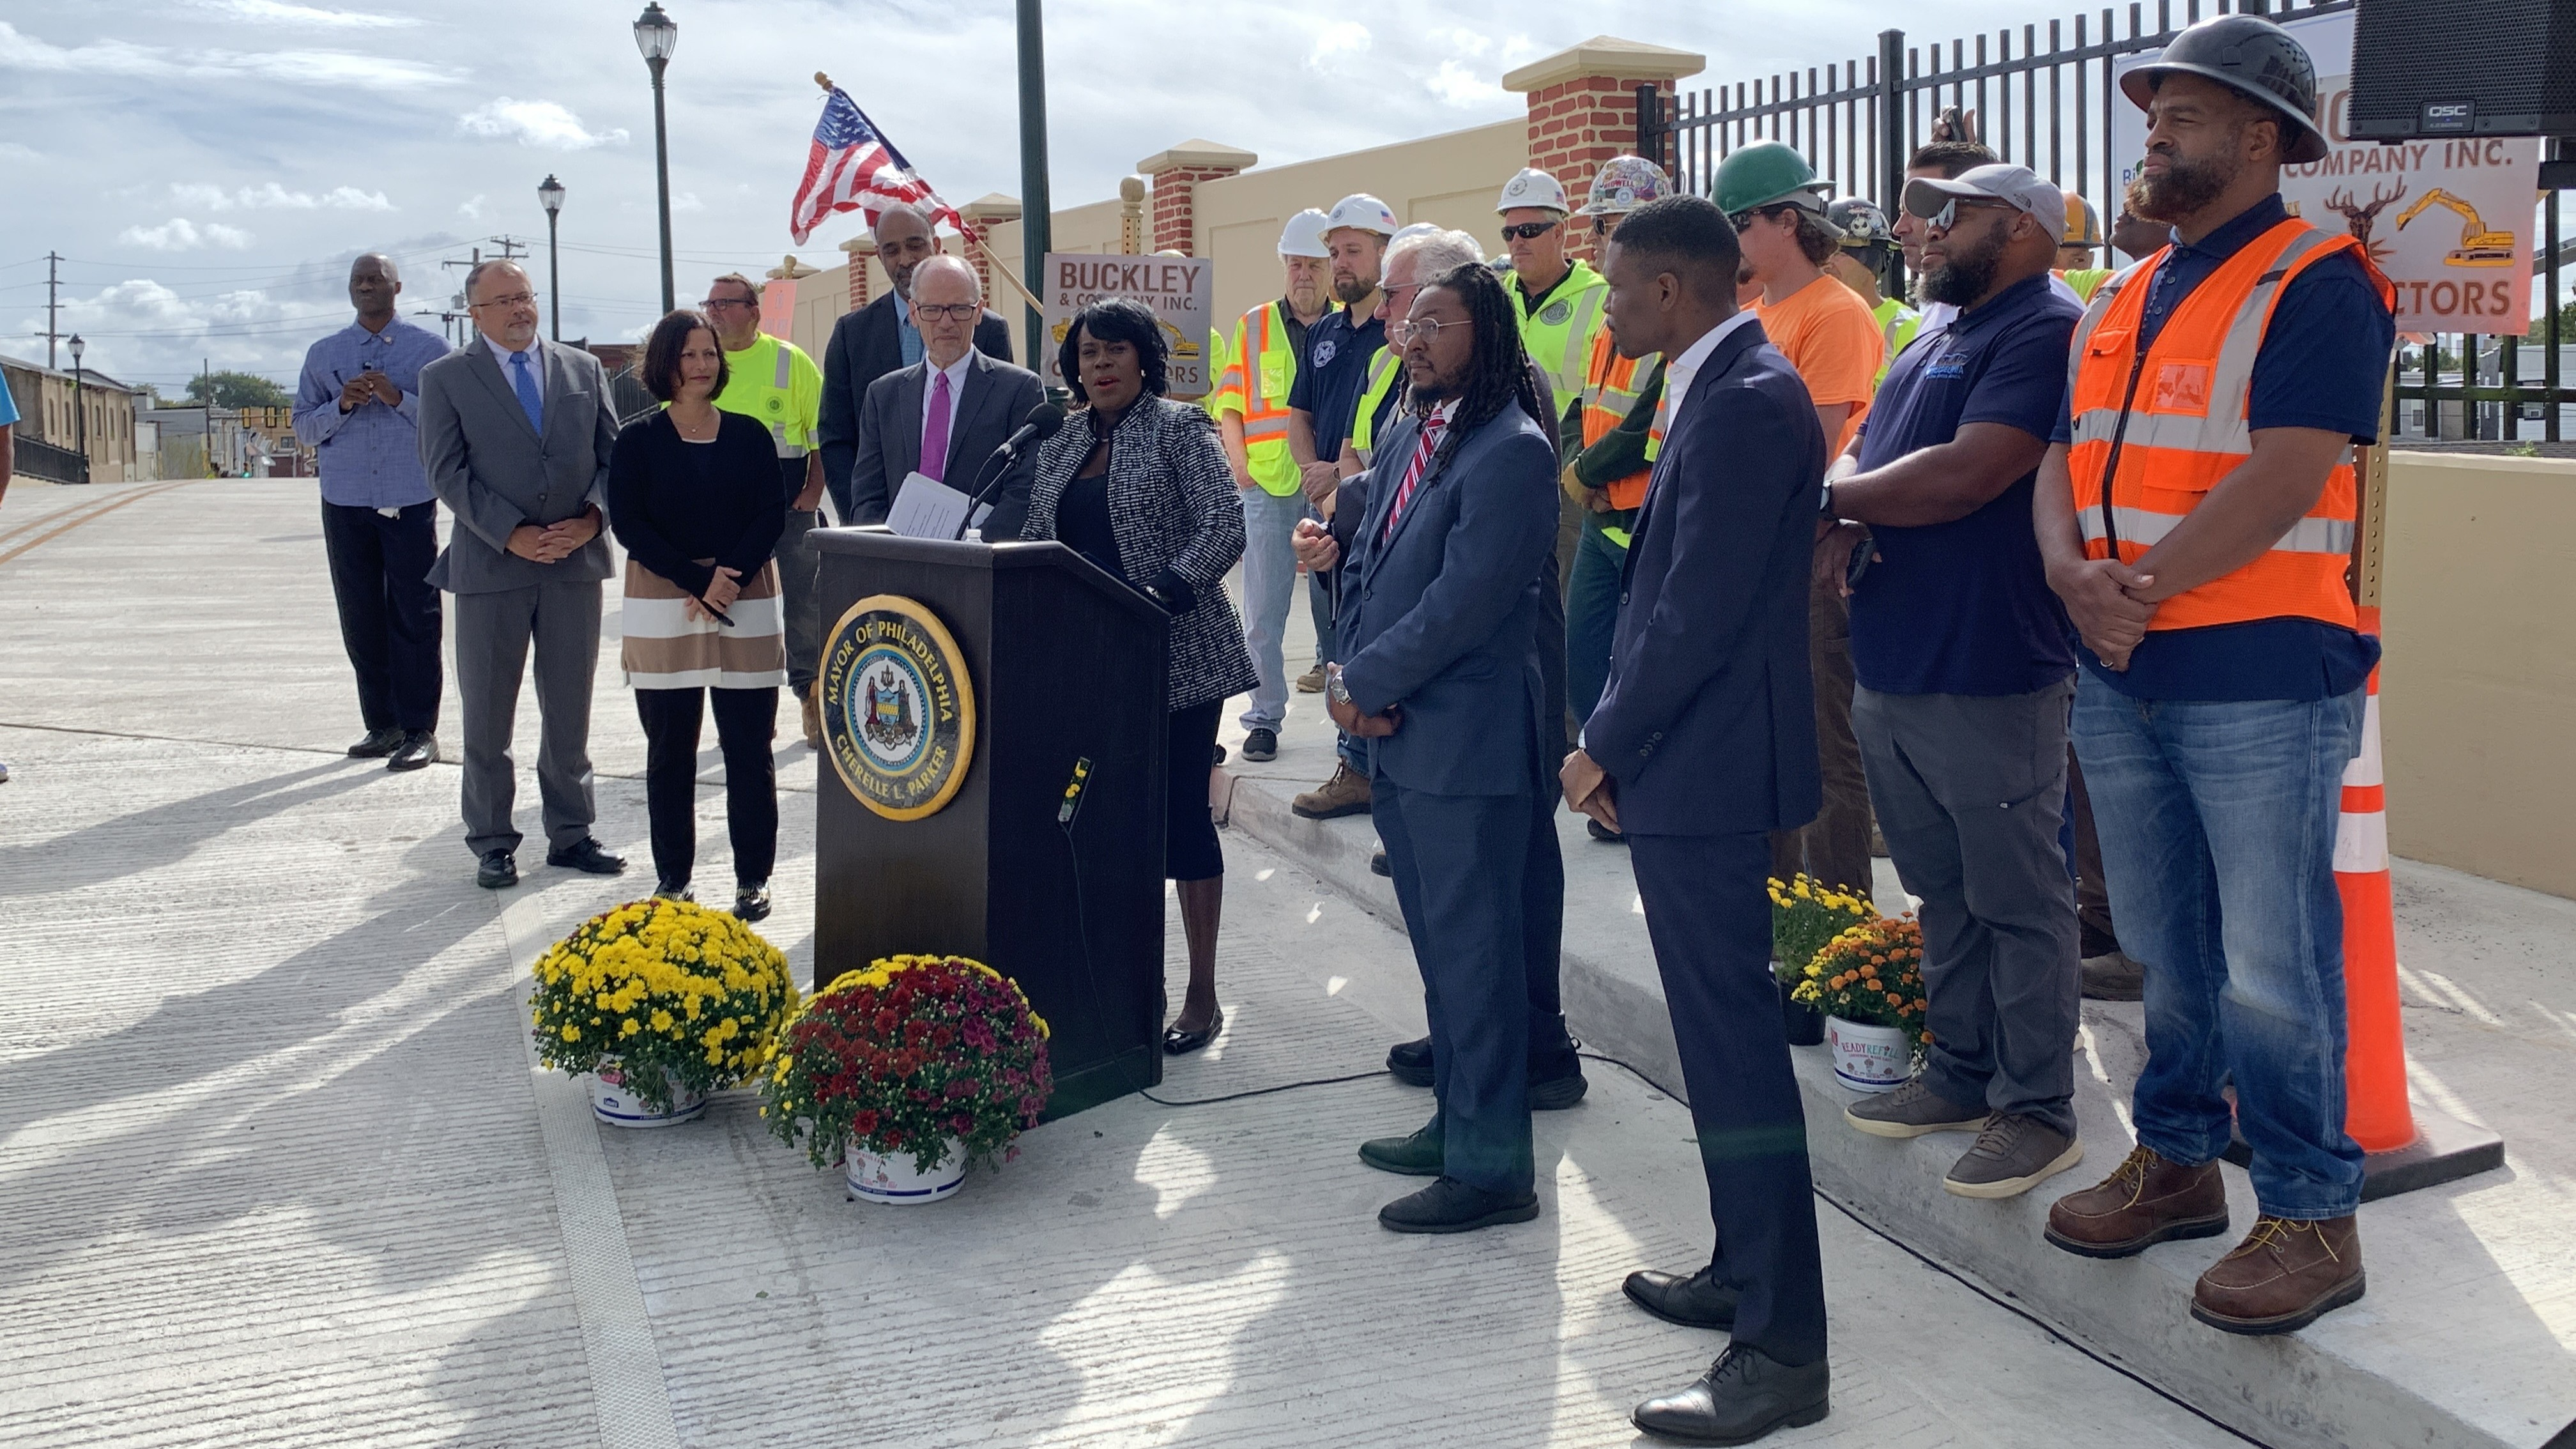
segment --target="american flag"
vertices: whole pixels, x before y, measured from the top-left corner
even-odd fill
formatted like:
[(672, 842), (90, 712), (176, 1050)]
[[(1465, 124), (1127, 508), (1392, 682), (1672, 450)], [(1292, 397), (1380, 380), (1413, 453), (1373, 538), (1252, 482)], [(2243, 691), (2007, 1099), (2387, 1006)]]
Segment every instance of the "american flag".
[(808, 164), (791, 210), (790, 230), (796, 244), (804, 244), (828, 215), (857, 209), (872, 227), (883, 209), (898, 202), (920, 207), (938, 227), (954, 234), (964, 232), (962, 217), (913, 171), (908, 162), (838, 86), (832, 87), (813, 136)]

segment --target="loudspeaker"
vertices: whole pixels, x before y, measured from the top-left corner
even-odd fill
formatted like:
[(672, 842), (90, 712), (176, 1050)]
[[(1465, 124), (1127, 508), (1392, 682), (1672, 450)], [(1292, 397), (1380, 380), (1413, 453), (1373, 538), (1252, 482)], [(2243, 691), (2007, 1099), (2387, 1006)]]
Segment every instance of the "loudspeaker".
[(2448, 136), (2576, 135), (2576, 0), (2360, 0), (2345, 132), (2351, 139), (2389, 141)]

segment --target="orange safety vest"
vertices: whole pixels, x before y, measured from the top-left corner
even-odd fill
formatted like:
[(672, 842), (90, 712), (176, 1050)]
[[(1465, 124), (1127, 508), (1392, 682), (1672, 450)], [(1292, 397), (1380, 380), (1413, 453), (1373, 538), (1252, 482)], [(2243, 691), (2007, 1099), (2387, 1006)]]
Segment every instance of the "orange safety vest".
[[(1581, 393), (1581, 423), (1584, 446), (1588, 448), (1616, 430), (1636, 406), (1640, 371), (1650, 368), (1655, 359), (1651, 354), (1637, 359), (1622, 358), (1617, 352), (1606, 326), (1595, 334)], [(1606, 487), (1612, 508), (1629, 511), (1641, 505), (1651, 472), (1649, 468), (1615, 480)]]
[[(2247, 403), (2256, 356), (2283, 287), (2307, 267), (2345, 250), (2357, 255), (2389, 306), (2395, 291), (2356, 241), (2290, 217), (2247, 244), (2181, 301), (2149, 347), (2139, 342), (2149, 280), (2168, 252), (2164, 250), (2102, 282), (2074, 336), (2070, 359), (2073, 441), (2068, 457), (2073, 503), (2088, 557), (2136, 562), (2252, 452)], [(2150, 629), (2193, 628), (2281, 617), (2301, 617), (2357, 628), (2357, 613), (2344, 576), (2356, 536), (2358, 487), (2349, 456), (2333, 469), (2313, 510), (2261, 556), (2234, 572), (2165, 601), (2155, 613)]]

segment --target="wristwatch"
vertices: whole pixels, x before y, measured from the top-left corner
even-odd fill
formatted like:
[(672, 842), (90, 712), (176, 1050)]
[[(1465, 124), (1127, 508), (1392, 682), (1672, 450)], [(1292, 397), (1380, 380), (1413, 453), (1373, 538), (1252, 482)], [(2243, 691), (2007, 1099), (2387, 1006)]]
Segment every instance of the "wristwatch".
[(1356, 708), (1355, 703), (1339, 671), (1331, 671), (1327, 677), (1327, 696), (1334, 702)]
[(1819, 513), (1829, 519), (1838, 517), (1834, 503), (1834, 480), (1829, 477), (1822, 485)]

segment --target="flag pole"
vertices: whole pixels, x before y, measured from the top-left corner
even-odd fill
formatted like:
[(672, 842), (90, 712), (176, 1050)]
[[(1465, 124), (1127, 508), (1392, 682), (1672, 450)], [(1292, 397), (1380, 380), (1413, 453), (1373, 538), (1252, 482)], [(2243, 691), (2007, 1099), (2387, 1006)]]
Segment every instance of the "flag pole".
[(1028, 304), (1025, 336), (1030, 360), (1035, 361), (1041, 348), (1043, 319), (1033, 291), (1043, 284), (1044, 255), (1051, 247), (1051, 204), (1049, 190), (1041, 0), (1017, 0), (1017, 46), (1022, 177), (1022, 261), (1026, 285), (1019, 287)]

